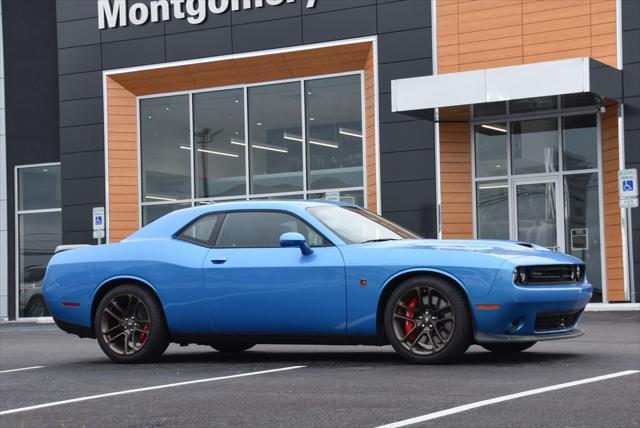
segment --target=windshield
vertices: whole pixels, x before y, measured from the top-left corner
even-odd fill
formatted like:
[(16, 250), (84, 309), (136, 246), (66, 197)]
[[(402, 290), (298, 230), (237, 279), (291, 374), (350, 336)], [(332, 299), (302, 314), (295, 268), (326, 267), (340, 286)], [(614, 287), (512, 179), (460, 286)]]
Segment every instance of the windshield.
[(312, 215), (332, 231), (346, 243), (350, 244), (405, 239), (416, 239), (420, 237), (411, 232), (377, 215), (365, 210), (354, 207), (342, 207), (333, 205), (327, 206), (315, 207), (307, 209)]

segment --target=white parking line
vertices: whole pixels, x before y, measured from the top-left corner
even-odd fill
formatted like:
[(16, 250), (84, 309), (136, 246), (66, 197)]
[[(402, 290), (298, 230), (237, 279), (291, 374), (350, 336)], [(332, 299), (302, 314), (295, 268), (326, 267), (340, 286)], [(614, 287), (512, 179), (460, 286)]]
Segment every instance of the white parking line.
[(606, 375), (545, 387), (508, 395), (459, 406), (444, 410), (380, 426), (377, 428), (391, 428), (402, 427), (435, 419), (458, 413), (477, 408), (515, 399), (561, 389), (623, 376), (639, 373), (639, 370), (627, 370)]
[(0, 375), (1, 374), (16, 372), (28, 370), (43, 368), (45, 366), (30, 366), (32, 367), (28, 367), (13, 369), (0, 371)]
[(210, 378), (153, 386), (101, 394), (53, 402), (37, 405), (0, 411), (0, 416), (16, 413), (23, 412), (62, 405), (91, 400), (129, 394), (182, 386), (231, 379), (266, 374), (293, 370), (307, 367), (305, 366), (292, 366), (282, 368), (253, 372)]

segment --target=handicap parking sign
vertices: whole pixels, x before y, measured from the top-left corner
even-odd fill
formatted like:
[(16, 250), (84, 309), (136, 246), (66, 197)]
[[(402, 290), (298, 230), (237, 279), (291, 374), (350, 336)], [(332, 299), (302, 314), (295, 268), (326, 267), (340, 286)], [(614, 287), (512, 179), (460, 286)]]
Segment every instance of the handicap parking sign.
[(638, 197), (637, 180), (637, 173), (636, 169), (627, 169), (625, 170), (619, 170), (619, 193), (621, 198), (632, 197)]

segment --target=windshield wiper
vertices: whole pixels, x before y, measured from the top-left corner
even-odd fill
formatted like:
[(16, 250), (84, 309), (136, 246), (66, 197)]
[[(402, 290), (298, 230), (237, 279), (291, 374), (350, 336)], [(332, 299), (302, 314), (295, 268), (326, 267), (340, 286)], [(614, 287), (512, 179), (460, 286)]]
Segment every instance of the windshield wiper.
[(379, 239), (373, 239), (361, 242), (364, 243), (370, 243), (379, 242), (390, 241), (399, 240), (396, 238), (383, 238)]

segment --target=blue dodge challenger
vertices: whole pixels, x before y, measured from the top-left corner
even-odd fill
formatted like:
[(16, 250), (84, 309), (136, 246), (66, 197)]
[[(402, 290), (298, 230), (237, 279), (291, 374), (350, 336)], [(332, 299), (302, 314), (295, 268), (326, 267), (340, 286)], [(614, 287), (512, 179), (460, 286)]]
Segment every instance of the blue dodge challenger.
[(48, 307), (59, 328), (82, 337), (96, 338), (105, 354), (118, 363), (146, 362), (162, 355), (169, 343), (209, 345), (221, 352), (241, 352), (259, 343), (392, 345), (400, 356), (413, 363), (437, 363), (454, 361), (474, 342), (491, 351), (503, 353), (523, 351), (539, 341), (575, 337), (584, 333), (576, 326), (592, 293), (581, 260), (527, 243), (496, 241), (457, 241), (427, 240), (373, 213), (350, 204), (307, 201), (224, 202), (180, 210), (160, 218), (119, 243), (79, 248), (57, 253), (49, 263), (42, 287)]

